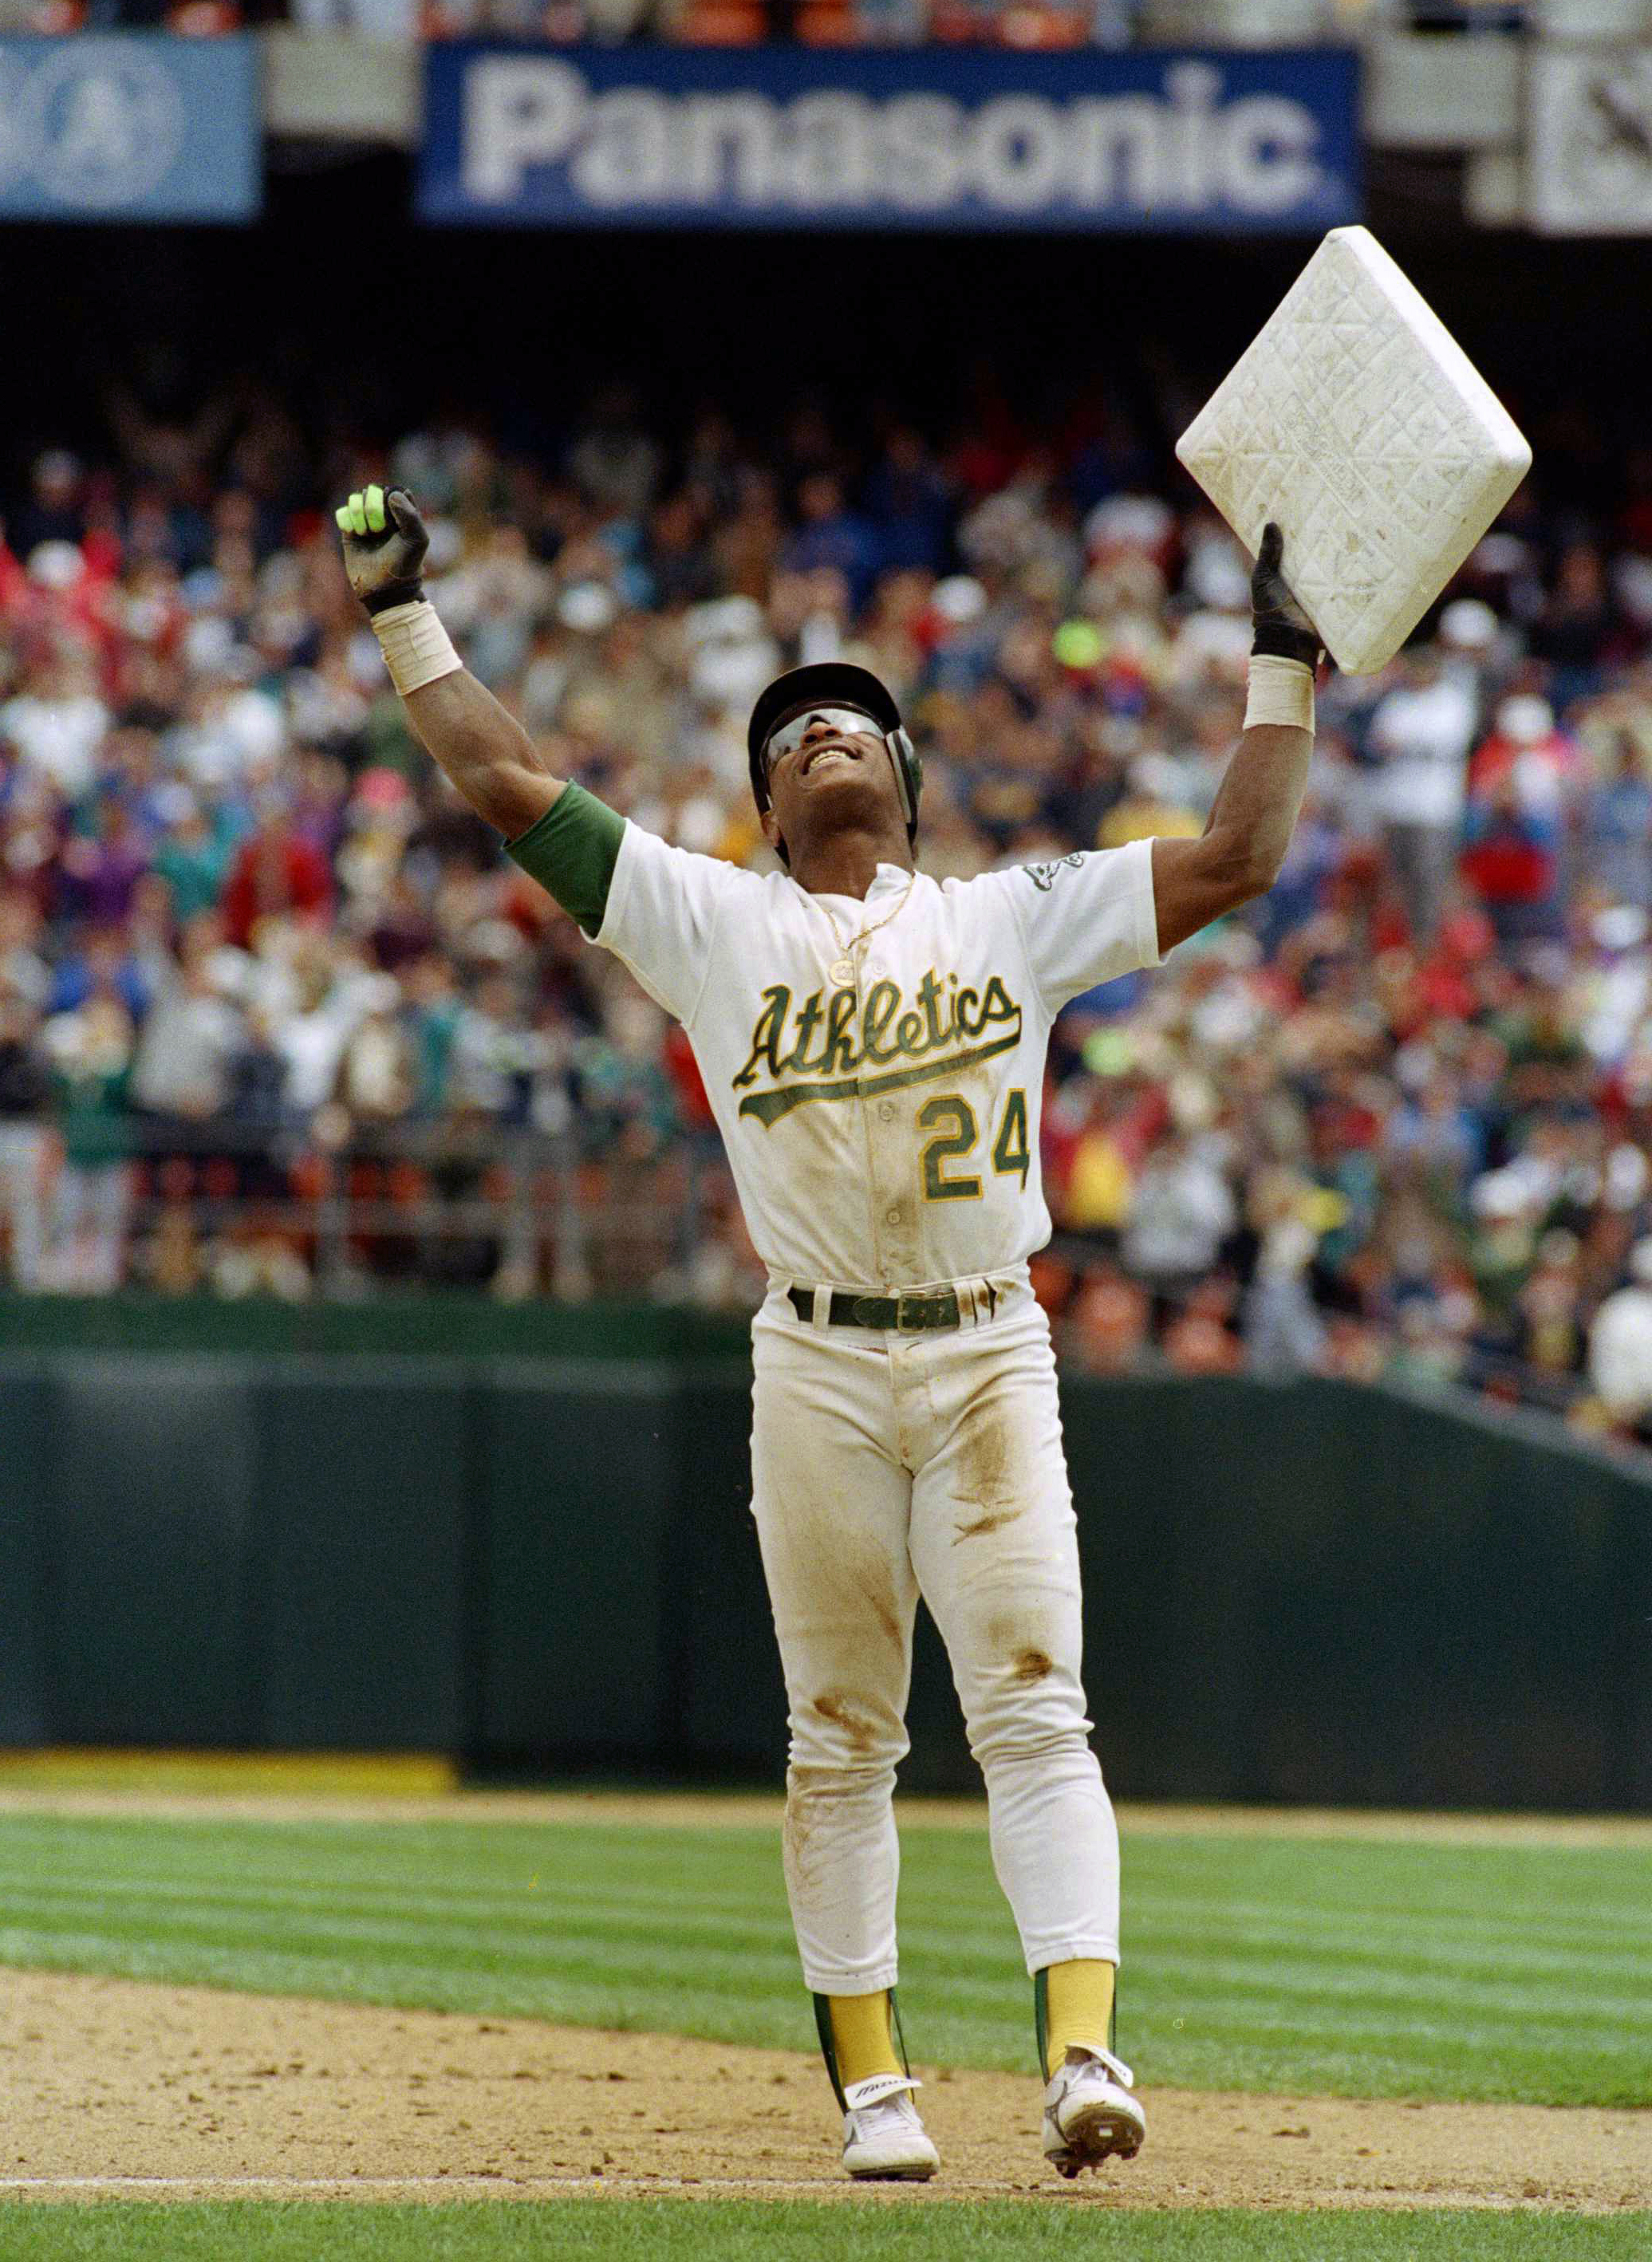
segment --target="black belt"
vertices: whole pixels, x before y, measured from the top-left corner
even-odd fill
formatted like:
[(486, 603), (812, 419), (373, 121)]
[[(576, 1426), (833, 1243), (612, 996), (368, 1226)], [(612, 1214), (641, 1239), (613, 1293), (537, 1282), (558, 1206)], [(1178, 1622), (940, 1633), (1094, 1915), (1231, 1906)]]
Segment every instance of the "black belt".
[[(906, 1331), (952, 1329), (960, 1326), (960, 1307), (956, 1291), (948, 1288), (922, 1293), (905, 1293), (894, 1295), (861, 1295), (837, 1290), (830, 1292), (828, 1319), (831, 1325)], [(826, 1292), (793, 1286), (788, 1290), (790, 1300), (801, 1321), (813, 1323), (816, 1295)]]

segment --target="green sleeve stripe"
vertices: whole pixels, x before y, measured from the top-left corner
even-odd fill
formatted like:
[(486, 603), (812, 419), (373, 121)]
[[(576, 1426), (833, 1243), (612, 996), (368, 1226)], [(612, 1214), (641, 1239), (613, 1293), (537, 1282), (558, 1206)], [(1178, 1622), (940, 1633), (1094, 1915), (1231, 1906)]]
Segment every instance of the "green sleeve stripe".
[(602, 924), (611, 882), (626, 820), (577, 784), (568, 783), (545, 815), (508, 846), (509, 855), (576, 920), (588, 936), (595, 937)]

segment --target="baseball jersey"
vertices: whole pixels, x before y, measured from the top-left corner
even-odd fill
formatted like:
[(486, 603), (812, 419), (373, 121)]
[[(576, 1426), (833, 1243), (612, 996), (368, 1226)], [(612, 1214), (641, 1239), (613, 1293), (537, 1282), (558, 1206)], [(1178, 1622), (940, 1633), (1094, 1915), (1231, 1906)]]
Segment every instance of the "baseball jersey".
[[(921, 1286), (1014, 1267), (1045, 1243), (1050, 1231), (1039, 1163), (1041, 1099), (1050, 1027), (1064, 1004), (1101, 982), (1158, 962), (1150, 841), (944, 882), (883, 863), (865, 898), (810, 894), (785, 872), (756, 873), (674, 846), (629, 822), (609, 834), (606, 886), (566, 906), (686, 1030), (720, 1130), (754, 1244), (773, 1275), (788, 1280), (862, 1289)], [(566, 902), (566, 866), (552, 867), (542, 837), (572, 831), (573, 807), (510, 844), (516, 861)]]

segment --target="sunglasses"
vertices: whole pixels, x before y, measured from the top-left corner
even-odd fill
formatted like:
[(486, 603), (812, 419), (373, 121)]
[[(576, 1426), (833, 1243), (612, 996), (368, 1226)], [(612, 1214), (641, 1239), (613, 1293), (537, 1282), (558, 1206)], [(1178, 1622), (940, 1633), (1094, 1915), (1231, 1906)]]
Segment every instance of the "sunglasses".
[(801, 747), (808, 732), (817, 724), (825, 724), (833, 735), (883, 737), (876, 720), (860, 710), (825, 707), (807, 710), (777, 727), (769, 736), (764, 748), (765, 770), (769, 773), (781, 759)]

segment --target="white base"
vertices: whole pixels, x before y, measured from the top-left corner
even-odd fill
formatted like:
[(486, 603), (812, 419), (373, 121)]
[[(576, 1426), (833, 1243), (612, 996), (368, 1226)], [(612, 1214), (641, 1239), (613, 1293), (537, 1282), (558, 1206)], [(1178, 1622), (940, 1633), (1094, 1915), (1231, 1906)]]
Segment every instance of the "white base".
[(1373, 235), (1357, 226), (1330, 232), (1275, 313), (1177, 443), (1177, 456), (1252, 553), (1269, 518), (1284, 529), (1284, 574), (1339, 667), (1349, 673), (1374, 673), (1392, 658), (1501, 510), (1531, 465), (1530, 446), (1442, 323)]

